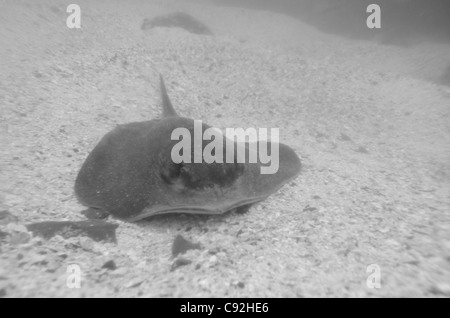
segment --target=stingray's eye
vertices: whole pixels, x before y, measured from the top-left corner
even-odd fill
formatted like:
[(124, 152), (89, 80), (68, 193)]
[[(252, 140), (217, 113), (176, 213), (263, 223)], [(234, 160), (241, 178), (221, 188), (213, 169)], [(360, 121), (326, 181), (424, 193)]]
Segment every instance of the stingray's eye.
[(195, 164), (189, 164), (182, 167), (182, 168), (180, 172), (181, 177), (185, 183), (193, 185), (193, 186), (197, 184), (203, 180), (205, 178), (201, 175), (201, 171), (206, 170), (201, 168), (203, 167)]
[(183, 166), (183, 163), (176, 164), (171, 161), (163, 165), (163, 169), (162, 169), (160, 174), (162, 179), (167, 183), (169, 184), (173, 184), (177, 182), (177, 180), (179, 180)]
[(217, 183), (218, 183), (223, 186), (229, 186), (235, 182), (244, 172), (244, 164), (235, 162), (234, 163), (224, 164), (222, 164), (220, 168), (218, 170), (217, 176), (218, 178)]

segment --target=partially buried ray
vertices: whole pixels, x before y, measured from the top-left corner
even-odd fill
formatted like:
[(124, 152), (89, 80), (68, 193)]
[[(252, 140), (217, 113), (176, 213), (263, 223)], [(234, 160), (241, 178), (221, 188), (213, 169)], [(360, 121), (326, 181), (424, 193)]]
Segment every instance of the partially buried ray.
[[(178, 116), (173, 107), (167, 94), (163, 79), (160, 77), (163, 111), (163, 118), (142, 122), (137, 122), (121, 125), (105, 135), (88, 156), (81, 168), (75, 182), (75, 193), (80, 202), (88, 207), (106, 212), (115, 217), (129, 221), (134, 221), (158, 214), (175, 213), (220, 214), (232, 210), (244, 207), (265, 199), (299, 174), (301, 165), (297, 154), (287, 145), (279, 143), (279, 168), (275, 174), (261, 174), (262, 164), (258, 158), (257, 163), (238, 163), (236, 157), (233, 163), (174, 163), (171, 157), (171, 150), (179, 141), (170, 139), (174, 129), (184, 127), (194, 134), (194, 120)], [(248, 155), (250, 148), (248, 143), (235, 143), (235, 147), (245, 147)], [(202, 131), (211, 127), (202, 123)], [(221, 135), (225, 151), (226, 137)], [(211, 141), (203, 141), (203, 148)], [(272, 149), (269, 141), (268, 149)]]

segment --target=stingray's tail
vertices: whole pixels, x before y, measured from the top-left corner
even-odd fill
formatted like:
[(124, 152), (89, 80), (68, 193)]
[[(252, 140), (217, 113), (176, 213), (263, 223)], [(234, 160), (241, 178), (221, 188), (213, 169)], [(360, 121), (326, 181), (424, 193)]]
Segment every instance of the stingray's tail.
[(174, 109), (172, 104), (167, 93), (163, 77), (160, 73), (160, 87), (162, 99), (163, 107), (163, 117), (174, 117), (178, 116), (178, 115)]

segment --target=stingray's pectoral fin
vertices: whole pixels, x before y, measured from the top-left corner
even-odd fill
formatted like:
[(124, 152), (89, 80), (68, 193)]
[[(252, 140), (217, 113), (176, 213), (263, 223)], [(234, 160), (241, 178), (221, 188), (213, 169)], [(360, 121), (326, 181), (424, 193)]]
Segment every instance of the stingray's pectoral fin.
[(247, 213), (253, 204), (253, 203), (249, 204), (248, 204), (237, 207), (234, 211), (235, 211), (235, 213), (239, 214), (243, 214)]
[(174, 109), (174, 108), (167, 93), (166, 87), (164, 81), (163, 77), (160, 73), (160, 87), (162, 99), (163, 113), (163, 117), (178, 117), (178, 115)]
[[(256, 193), (261, 196), (265, 195), (269, 195), (277, 191), (280, 187), (296, 177), (300, 173), (301, 167), (301, 161), (293, 149), (286, 145), (281, 143), (269, 143), (269, 148), (275, 147), (279, 148), (278, 156), (271, 159), (269, 163), (260, 165), (259, 169), (258, 169), (246, 177), (251, 180), (252, 180), (251, 187), (254, 193)], [(266, 168), (263, 173), (262, 168)], [(271, 167), (273, 169), (267, 169)]]
[(89, 207), (89, 208), (82, 211), (81, 210), (81, 214), (82, 214), (88, 219), (100, 220), (105, 219), (109, 216), (109, 213), (101, 209), (92, 207)]

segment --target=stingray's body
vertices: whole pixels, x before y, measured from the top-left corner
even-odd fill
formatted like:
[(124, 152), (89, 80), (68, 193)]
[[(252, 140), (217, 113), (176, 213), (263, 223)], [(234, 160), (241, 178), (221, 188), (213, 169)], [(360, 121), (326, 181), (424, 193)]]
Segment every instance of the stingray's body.
[[(86, 159), (76, 179), (75, 192), (80, 202), (88, 207), (101, 210), (121, 219), (134, 221), (158, 214), (175, 213), (219, 214), (263, 200), (275, 192), (284, 184), (297, 176), (300, 171), (300, 160), (293, 150), (284, 144), (279, 144), (279, 170), (273, 174), (261, 174), (261, 163), (225, 163), (174, 163), (171, 157), (171, 150), (178, 140), (170, 140), (173, 130), (180, 127), (185, 127), (194, 135), (194, 120), (178, 116), (172, 106), (161, 77), (161, 87), (163, 103), (163, 117), (159, 119), (122, 125), (107, 133)], [(248, 152), (248, 144), (239, 144), (240, 147), (246, 147)], [(210, 128), (203, 123), (203, 130)], [(203, 147), (210, 142), (203, 141)]]

